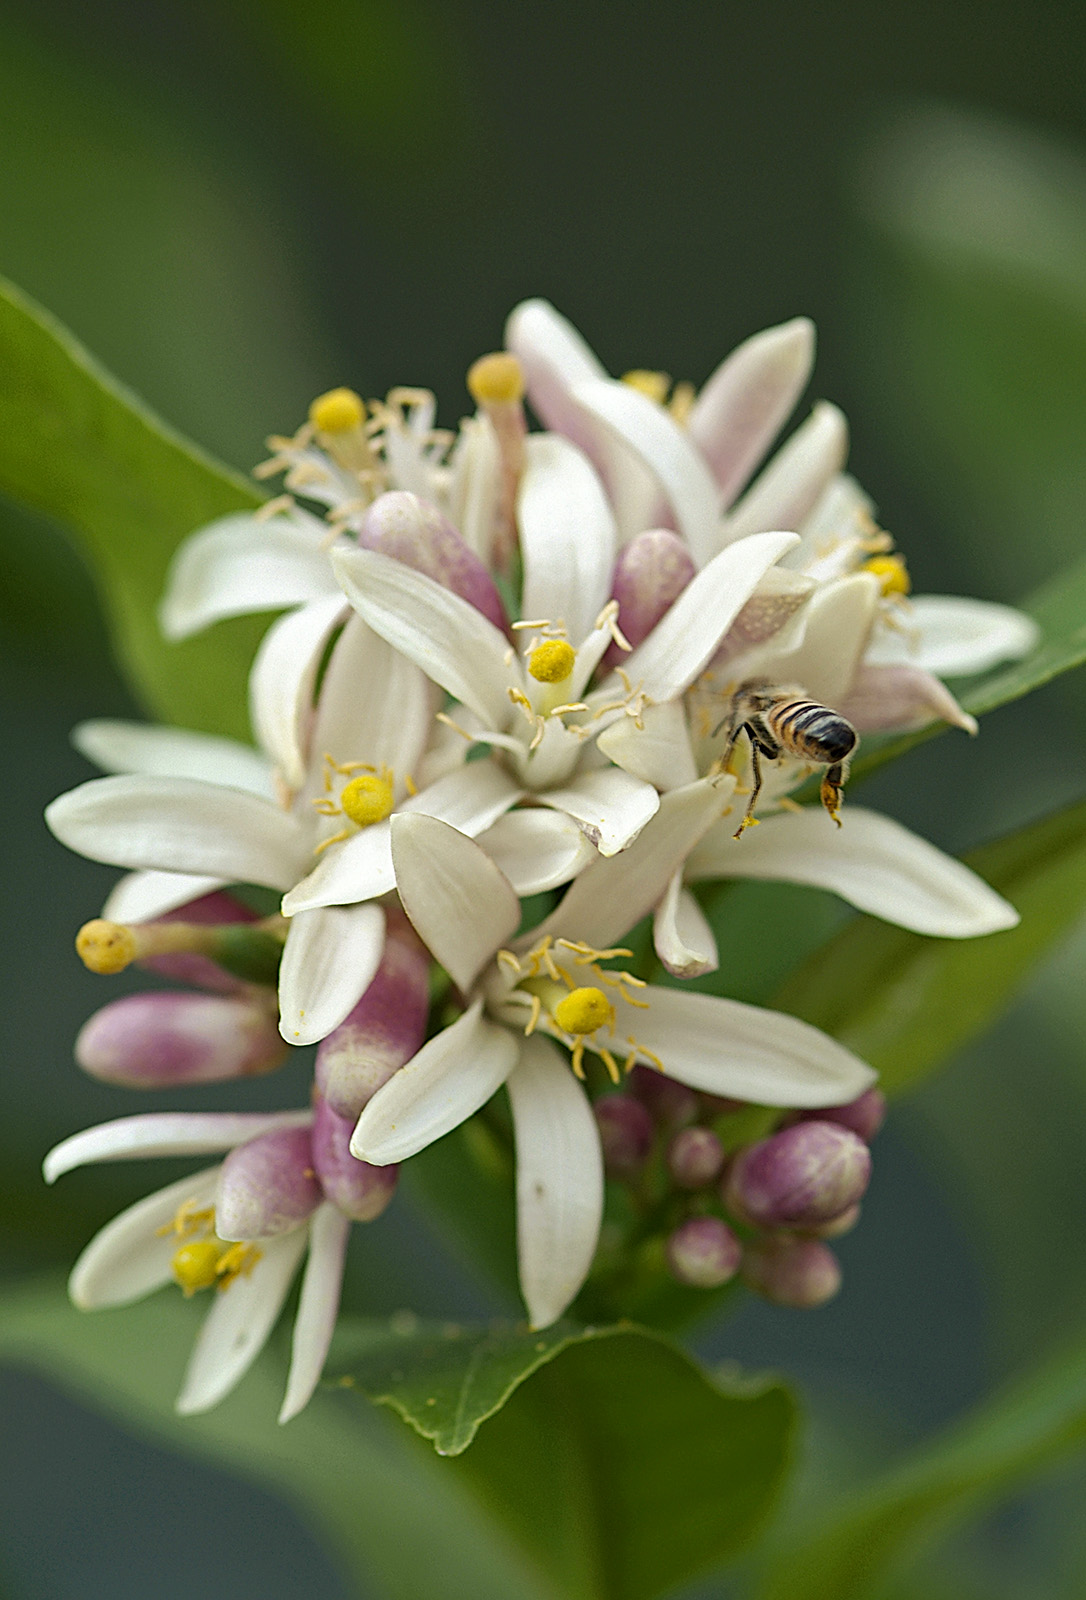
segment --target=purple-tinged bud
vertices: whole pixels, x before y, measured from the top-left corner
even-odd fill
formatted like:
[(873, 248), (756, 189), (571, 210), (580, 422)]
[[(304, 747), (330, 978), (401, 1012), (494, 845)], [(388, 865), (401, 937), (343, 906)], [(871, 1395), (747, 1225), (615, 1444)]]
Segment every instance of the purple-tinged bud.
[(228, 1153), (220, 1173), (215, 1204), (215, 1230), (223, 1240), (255, 1240), (285, 1233), (305, 1221), (323, 1200), (313, 1163), (310, 1128), (279, 1129), (256, 1137)]
[(502, 600), (488, 570), (435, 505), (407, 491), (390, 491), (380, 496), (368, 509), (356, 533), (360, 546), (385, 554), (428, 576), (475, 607), (505, 634), (510, 629)]
[(724, 1203), (736, 1217), (759, 1227), (804, 1229), (821, 1226), (852, 1207), (866, 1191), (872, 1162), (867, 1147), (851, 1130), (825, 1120), (802, 1121), (740, 1151), (731, 1163), (724, 1187)]
[[(177, 982), (221, 993), (237, 993), (245, 987), (241, 979), (226, 970), (209, 957), (195, 952), (178, 952), (142, 958), (138, 963), (142, 968)], [(226, 924), (247, 923), (257, 920), (255, 912), (231, 895), (218, 891), (204, 896), (166, 913), (154, 920), (164, 923), (175, 922), (214, 926)]]
[(678, 1282), (694, 1287), (709, 1289), (718, 1287), (729, 1281), (738, 1270), (743, 1252), (739, 1239), (722, 1220), (711, 1216), (702, 1216), (689, 1219), (673, 1231), (666, 1243), (666, 1257), (669, 1270)]
[(851, 1207), (832, 1220), (811, 1231), (818, 1239), (835, 1239), (843, 1236), (852, 1231), (859, 1221), (862, 1207), (858, 1204)]
[[(644, 531), (628, 543), (620, 553), (613, 578), (612, 595), (619, 605), (618, 623), (624, 636), (634, 649), (644, 640), (694, 577), (696, 568), (687, 546), (677, 533), (663, 528)], [(603, 658), (603, 665), (608, 668), (621, 665), (626, 653), (613, 643)]]
[(666, 1130), (673, 1131), (696, 1122), (699, 1112), (698, 1096), (693, 1090), (651, 1067), (636, 1065), (628, 1077), (628, 1086), (649, 1111), (657, 1125)]
[(599, 1129), (605, 1169), (609, 1176), (620, 1179), (633, 1177), (640, 1171), (650, 1152), (654, 1137), (654, 1125), (647, 1109), (640, 1101), (627, 1094), (618, 1092), (605, 1094), (595, 1101), (593, 1108)]
[(368, 1222), (379, 1216), (391, 1201), (397, 1185), (398, 1165), (374, 1166), (350, 1154), (349, 1143), (354, 1125), (352, 1121), (337, 1116), (319, 1094), (315, 1098), (312, 1143), (313, 1164), (325, 1196), (346, 1216), (357, 1222)]
[(828, 1121), (848, 1129), (867, 1143), (871, 1141), (881, 1128), (886, 1114), (886, 1098), (876, 1087), (866, 1091), (854, 1101), (840, 1106), (822, 1108), (816, 1111), (802, 1113), (801, 1121), (819, 1120)]
[(746, 1247), (743, 1264), (743, 1278), (749, 1287), (776, 1304), (798, 1309), (813, 1309), (827, 1302), (838, 1292), (841, 1282), (841, 1270), (836, 1258), (826, 1245), (816, 1239), (766, 1238)]
[(179, 992), (133, 994), (106, 1005), (87, 1021), (76, 1039), (75, 1058), (88, 1074), (105, 1081), (134, 1088), (152, 1088), (217, 1081), (269, 1072), (280, 1065), (290, 1050), (280, 1036), (273, 1008), (247, 998)]
[(719, 1177), (724, 1165), (725, 1153), (721, 1141), (711, 1129), (697, 1126), (681, 1129), (673, 1138), (667, 1152), (667, 1166), (673, 1182), (681, 1189), (695, 1190), (708, 1186)]
[(423, 1044), (429, 1007), (429, 957), (413, 932), (389, 931), (378, 972), (363, 996), (345, 1020), (319, 1046), (316, 1063), (316, 1083), (332, 1110), (353, 1125), (370, 1099)]

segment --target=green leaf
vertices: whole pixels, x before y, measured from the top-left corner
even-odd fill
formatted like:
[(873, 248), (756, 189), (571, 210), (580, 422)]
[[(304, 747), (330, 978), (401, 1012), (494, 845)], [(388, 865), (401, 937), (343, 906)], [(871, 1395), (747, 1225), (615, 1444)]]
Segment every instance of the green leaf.
[(829, 1032), (880, 1071), (883, 1088), (892, 1093), (909, 1088), (996, 1017), (1037, 962), (1081, 914), (1086, 894), (1086, 803), (1081, 803), (970, 854), (965, 861), (1015, 905), (1023, 919), (1015, 929), (972, 940), (942, 940), (914, 934), (865, 915), (856, 919), (812, 957), (777, 993), (775, 1004)]
[(1086, 1446), (1086, 1350), (1079, 1349), (1055, 1359), (1001, 1396), (989, 1402), (854, 1499), (827, 1524), (827, 1513), (772, 1566), (758, 1600), (856, 1600), (883, 1592), (881, 1585), (897, 1564), (956, 1523), (1004, 1495), (1010, 1488), (1042, 1471), (1059, 1458)]
[(465, 1329), (415, 1323), (391, 1329), (357, 1324), (345, 1330), (336, 1361), (348, 1385), (393, 1408), (444, 1453), (465, 1452), (452, 1469), (494, 1508), (570, 1600), (646, 1600), (717, 1565), (749, 1539), (768, 1512), (789, 1464), (796, 1411), (787, 1390), (774, 1381), (710, 1380), (685, 1353), (657, 1335), (631, 1325), (584, 1329), (565, 1324), (538, 1334), (512, 1326)]
[(242, 479), (172, 431), (108, 375), (64, 328), (11, 285), (0, 282), (0, 492), (59, 521), (76, 539), (98, 581), (121, 664), (149, 708), (161, 718), (196, 728), (248, 738), (246, 684), (248, 668), (267, 619), (249, 618), (228, 622), (182, 644), (168, 644), (159, 633), (155, 615), (171, 554), (195, 528), (227, 512), (254, 508), (260, 497)]

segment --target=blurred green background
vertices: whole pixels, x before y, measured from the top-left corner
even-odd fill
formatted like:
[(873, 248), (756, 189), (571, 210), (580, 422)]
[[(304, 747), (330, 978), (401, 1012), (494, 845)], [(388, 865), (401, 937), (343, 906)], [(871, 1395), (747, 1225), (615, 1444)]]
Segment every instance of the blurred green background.
[[(754, 330), (802, 312), (817, 319), (821, 344), (812, 395), (841, 403), (853, 422), (852, 465), (908, 554), (916, 588), (1014, 600), (1080, 554), (1086, 501), (1086, 15), (1079, 6), (851, 3), (502, 5), (464, 0), (329, 0), (313, 9), (277, 0), (8, 1), (0, 16), (0, 270), (45, 304), (163, 416), (243, 471), (260, 459), (265, 434), (294, 428), (313, 394), (342, 381), (374, 395), (399, 382), (434, 387), (447, 426), (468, 408), (463, 376), (519, 297), (543, 293), (575, 321), (612, 371), (655, 366), (699, 383), (729, 348)], [(752, 1304), (700, 1337), (703, 1354), (783, 1369), (804, 1382), (814, 1417), (810, 1482), (854, 1475), (963, 1410), (1001, 1374), (1082, 1323), (1086, 1312), (1082, 936), (1048, 966), (995, 1032), (900, 1107), (878, 1145), (876, 1178), (862, 1228), (842, 1246), (847, 1286), (835, 1305), (811, 1317)], [(3, 837), (8, 975), (0, 1141), (0, 1262), (10, 1272), (68, 1263), (95, 1227), (160, 1176), (135, 1166), (72, 1176), (54, 1192), (39, 1185), (40, 1153), (72, 1129), (134, 1109), (126, 1097), (82, 1078), (70, 1059), (76, 1028), (106, 995), (71, 953), (72, 931), (99, 906), (112, 873), (62, 852), (39, 821), (46, 800), (90, 773), (66, 742), (74, 721), (136, 709), (113, 668), (89, 577), (55, 528), (0, 503), (0, 660), (7, 749)], [(0, 1591), (31, 1600), (133, 1596), (339, 1600), (353, 1590), (292, 1512), (239, 1480), (158, 1450), (22, 1372), (1, 1373)], [(956, 851), (1021, 823), (1086, 790), (1083, 688), (1072, 678), (989, 718), (976, 745), (958, 734), (919, 750), (872, 782), (865, 797)], [(1066, 1469), (946, 1547), (911, 1579), (904, 1595), (1068, 1597), (1083, 1593), (1082, 1471)], [(500, 1304), (402, 1201), (357, 1244), (348, 1302), (358, 1310), (484, 1313)], [(241, 1085), (247, 1106), (289, 1103), (306, 1077), (304, 1062), (273, 1082)], [(814, 914), (813, 894), (795, 894), (796, 915)], [(241, 1103), (234, 1085), (200, 1103)], [(139, 1108), (184, 1103), (155, 1094)]]

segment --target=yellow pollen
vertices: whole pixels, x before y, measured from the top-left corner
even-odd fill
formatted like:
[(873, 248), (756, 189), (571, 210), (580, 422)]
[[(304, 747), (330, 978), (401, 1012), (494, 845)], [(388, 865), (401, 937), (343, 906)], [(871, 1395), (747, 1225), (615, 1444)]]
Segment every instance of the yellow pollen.
[(543, 642), (533, 649), (528, 660), (528, 671), (533, 678), (543, 683), (559, 683), (567, 679), (573, 671), (576, 659), (575, 651), (568, 641), (560, 639), (551, 639)]
[(518, 402), (522, 399), (525, 388), (523, 372), (519, 362), (515, 356), (507, 352), (498, 352), (481, 357), (473, 363), (467, 375), (467, 386), (474, 400), (479, 404), (508, 404)]
[(200, 1239), (184, 1245), (176, 1251), (171, 1261), (171, 1268), (175, 1278), (183, 1290), (186, 1298), (199, 1291), (214, 1286), (218, 1280), (220, 1260), (223, 1254), (222, 1246), (213, 1239)]
[(666, 373), (642, 369), (635, 369), (623, 374), (622, 382), (662, 406), (666, 400), (671, 384), (670, 378)]
[(96, 918), (84, 925), (80, 930), (75, 941), (77, 952), (87, 968), (98, 974), (108, 975), (122, 972), (136, 959), (137, 947), (133, 932), (127, 926)]
[(391, 813), (394, 807), (394, 793), (392, 783), (387, 777), (374, 773), (362, 773), (346, 784), (339, 798), (340, 806), (344, 815), (359, 827), (365, 827), (385, 820)]
[(887, 597), (894, 595), (907, 596), (911, 589), (911, 582), (904, 558), (898, 554), (875, 556), (864, 563), (863, 570), (872, 573), (879, 579), (883, 595)]
[(565, 1032), (574, 1035), (587, 1035), (613, 1021), (614, 1013), (612, 1005), (601, 989), (594, 987), (580, 987), (574, 989), (560, 1000), (554, 1008), (552, 1015), (557, 1026)]
[(313, 401), (309, 411), (310, 420), (319, 431), (330, 434), (348, 433), (359, 427), (365, 421), (365, 404), (354, 391), (344, 387), (340, 387), (327, 392)]

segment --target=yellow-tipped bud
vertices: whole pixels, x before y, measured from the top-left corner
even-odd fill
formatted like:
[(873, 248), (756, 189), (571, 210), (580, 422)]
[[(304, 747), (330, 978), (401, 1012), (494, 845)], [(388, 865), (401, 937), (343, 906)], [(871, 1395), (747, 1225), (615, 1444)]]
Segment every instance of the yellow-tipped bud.
[(612, 1005), (602, 990), (596, 987), (580, 987), (574, 989), (562, 998), (554, 1008), (553, 1017), (559, 1028), (568, 1034), (579, 1035), (588, 1035), (612, 1021), (614, 1014)]
[(224, 1248), (216, 1241), (209, 1239), (200, 1239), (184, 1245), (176, 1251), (171, 1261), (171, 1268), (175, 1278), (187, 1297), (199, 1291), (213, 1286), (218, 1282), (220, 1261)]
[(864, 563), (863, 570), (872, 573), (879, 579), (883, 595), (887, 596), (896, 595), (907, 596), (911, 589), (911, 582), (904, 558), (897, 553), (873, 557)]
[(478, 358), (470, 368), (467, 377), (467, 388), (478, 405), (516, 403), (523, 398), (525, 387), (523, 372), (519, 362), (515, 356), (507, 352), (497, 352)]
[(125, 926), (101, 919), (93, 919), (81, 928), (75, 941), (77, 952), (87, 968), (96, 974), (111, 975), (124, 971), (137, 957), (137, 942), (132, 930)]
[(661, 406), (665, 403), (671, 384), (670, 378), (666, 373), (642, 369), (635, 369), (623, 374), (622, 382), (635, 389)]
[(391, 814), (395, 801), (393, 786), (389, 778), (373, 773), (363, 773), (346, 784), (340, 796), (340, 806), (345, 816), (359, 827), (365, 827), (384, 820)]
[(334, 435), (351, 432), (361, 426), (366, 416), (365, 405), (357, 393), (345, 387), (340, 387), (327, 392), (314, 400), (310, 407), (309, 416), (312, 423), (321, 432)]
[(545, 641), (532, 650), (527, 663), (530, 675), (541, 683), (560, 683), (569, 677), (573, 670), (576, 658), (575, 651), (567, 641), (558, 638)]

